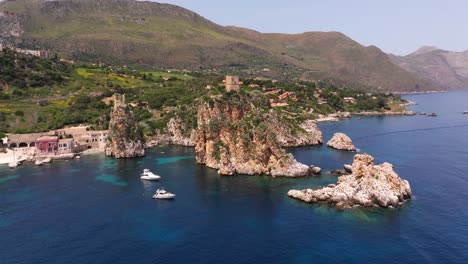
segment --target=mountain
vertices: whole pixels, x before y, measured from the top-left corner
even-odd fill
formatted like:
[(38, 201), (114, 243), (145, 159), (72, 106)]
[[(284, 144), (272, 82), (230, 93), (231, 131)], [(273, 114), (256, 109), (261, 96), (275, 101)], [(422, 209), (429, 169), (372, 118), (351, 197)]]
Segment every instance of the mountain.
[(404, 70), (391, 62), (387, 55), (375, 46), (365, 47), (339, 32), (309, 32), (301, 34), (266, 34), (243, 28), (220, 26), (189, 10), (173, 5), (131, 0), (6, 0), (0, 3), (0, 41), (12, 43), (23, 48), (36, 49), (50, 49), (64, 56), (87, 61), (101, 61), (113, 64), (135, 64), (193, 69), (208, 68), (228, 69), (234, 67), (247, 73), (252, 69), (275, 78), (328, 79), (355, 87), (377, 87), (381, 90), (403, 92), (433, 90), (438, 89), (432, 83)]
[(406, 56), (399, 56), (391, 55), (389, 56), (394, 63), (400, 66), (404, 69), (417, 75), (422, 78), (429, 80), (433, 82), (440, 87), (444, 89), (468, 89), (468, 51), (460, 52), (453, 52), (439, 49), (435, 47), (423, 47)]

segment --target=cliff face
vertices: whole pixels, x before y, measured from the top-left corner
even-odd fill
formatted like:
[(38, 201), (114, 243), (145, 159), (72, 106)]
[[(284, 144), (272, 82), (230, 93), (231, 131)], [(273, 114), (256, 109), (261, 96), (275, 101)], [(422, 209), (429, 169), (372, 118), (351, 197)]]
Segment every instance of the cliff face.
[(327, 202), (334, 205), (339, 208), (347, 208), (355, 206), (378, 207), (384, 207), (397, 206), (407, 199), (411, 198), (412, 194), (409, 182), (400, 178), (393, 170), (393, 164), (385, 163), (378, 165), (374, 165), (374, 158), (365, 154), (363, 155), (356, 155), (352, 167), (352, 174), (339, 177), (337, 184), (333, 184), (323, 188), (315, 190), (310, 189), (302, 190), (290, 190), (287, 194), (291, 197), (311, 203), (320, 202)]
[[(310, 175), (309, 167), (296, 161), (292, 155), (287, 153), (282, 149), (282, 145), (293, 145), (293, 141), (301, 144), (309, 140), (297, 140), (282, 124), (277, 122), (279, 118), (275, 113), (264, 107), (268, 103), (262, 102), (260, 98), (252, 98), (244, 94), (231, 93), (215, 100), (201, 104), (198, 110), (198, 128), (196, 134), (196, 147), (195, 147), (197, 162), (212, 168), (218, 169), (218, 173), (224, 175), (241, 174), (254, 175), (263, 174), (275, 176), (297, 177)], [(306, 132), (301, 132), (306, 136)]]
[(176, 118), (171, 118), (167, 124), (166, 131), (163, 132), (159, 131), (157, 135), (151, 138), (146, 147), (150, 147), (158, 145), (176, 145), (190, 147), (194, 147), (195, 145), (196, 134), (196, 130), (192, 129), (186, 134), (187, 130), (188, 130), (183, 120), (179, 117), (174, 117)]
[(112, 156), (116, 158), (127, 158), (144, 156), (145, 155), (143, 134), (138, 127), (134, 115), (133, 111), (129, 108), (125, 102), (125, 95), (114, 94), (114, 105), (111, 116), (109, 127), (109, 136), (105, 151), (107, 156)]

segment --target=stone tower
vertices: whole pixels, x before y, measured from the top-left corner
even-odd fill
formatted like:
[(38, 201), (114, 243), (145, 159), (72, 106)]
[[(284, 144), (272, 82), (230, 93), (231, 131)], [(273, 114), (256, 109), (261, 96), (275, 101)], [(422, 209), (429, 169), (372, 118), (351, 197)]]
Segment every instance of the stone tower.
[(226, 90), (227, 92), (234, 91), (238, 91), (240, 90), (239, 77), (237, 76), (226, 76), (225, 84)]

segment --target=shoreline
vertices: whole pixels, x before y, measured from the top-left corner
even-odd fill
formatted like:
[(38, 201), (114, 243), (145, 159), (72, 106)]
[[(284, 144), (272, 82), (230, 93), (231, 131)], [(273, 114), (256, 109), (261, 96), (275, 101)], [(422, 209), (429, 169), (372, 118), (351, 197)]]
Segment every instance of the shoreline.
[(432, 91), (416, 92), (393, 92), (393, 94), (404, 95), (411, 95), (426, 94), (430, 94), (447, 93), (451, 91), (446, 90), (442, 90), (440, 91)]

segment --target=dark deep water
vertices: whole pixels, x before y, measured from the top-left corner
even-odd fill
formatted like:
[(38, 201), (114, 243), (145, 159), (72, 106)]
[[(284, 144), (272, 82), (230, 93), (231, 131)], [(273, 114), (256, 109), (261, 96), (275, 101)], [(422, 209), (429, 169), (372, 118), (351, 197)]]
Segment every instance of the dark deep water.
[[(151, 150), (145, 158), (132, 160), (113, 160), (100, 155), (88, 156), (76, 161), (58, 162), (40, 167), (26, 165), (14, 170), (0, 166), (0, 263), (265, 263), (468, 263), (468, 116), (460, 113), (468, 109), (468, 91), (443, 94), (413, 95), (405, 97), (420, 104), (413, 110), (439, 113), (438, 117), (417, 116), (413, 117), (370, 117), (320, 125), (327, 141), (334, 132), (346, 132), (361, 150), (375, 156), (378, 162), (387, 161), (393, 163), (399, 175), (410, 181), (415, 198), (398, 210), (360, 209), (341, 212), (323, 205), (306, 204), (287, 197), (286, 192), (292, 188), (303, 188), (324, 185), (336, 181), (336, 177), (323, 175), (319, 178), (293, 179), (242, 176), (220, 177), (214, 171), (195, 164), (193, 149), (178, 147), (162, 147)], [(305, 163), (321, 166), (325, 171), (341, 167), (345, 163), (351, 163), (354, 154), (330, 150), (324, 146), (290, 149), (296, 158)], [(150, 197), (160, 185), (177, 194), (175, 201), (156, 201)], [(143, 182), (137, 177), (143, 168), (149, 168), (163, 177), (160, 183)]]

